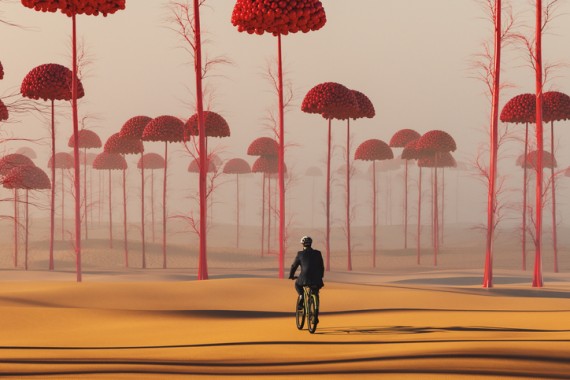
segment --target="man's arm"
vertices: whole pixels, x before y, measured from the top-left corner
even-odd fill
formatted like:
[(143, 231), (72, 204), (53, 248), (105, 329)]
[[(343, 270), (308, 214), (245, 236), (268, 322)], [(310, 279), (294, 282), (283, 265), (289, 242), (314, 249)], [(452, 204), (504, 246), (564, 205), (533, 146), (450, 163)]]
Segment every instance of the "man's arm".
[(293, 279), (296, 271), (300, 264), (300, 260), (299, 255), (298, 253), (294, 260), (290, 270), (289, 279)]

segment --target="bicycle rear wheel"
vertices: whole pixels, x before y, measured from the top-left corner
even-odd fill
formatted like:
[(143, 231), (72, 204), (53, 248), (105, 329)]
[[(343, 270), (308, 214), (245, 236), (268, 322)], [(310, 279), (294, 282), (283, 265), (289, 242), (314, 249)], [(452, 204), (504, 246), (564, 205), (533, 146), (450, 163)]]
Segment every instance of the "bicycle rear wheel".
[(308, 312), (307, 321), (308, 329), (311, 334), (315, 332), (317, 328), (318, 320), (318, 313), (317, 300), (315, 295), (311, 294), (308, 300)]
[(300, 303), (297, 301), (295, 306), (296, 310), (296, 325), (299, 330), (303, 329), (305, 322), (305, 310), (304, 303)]

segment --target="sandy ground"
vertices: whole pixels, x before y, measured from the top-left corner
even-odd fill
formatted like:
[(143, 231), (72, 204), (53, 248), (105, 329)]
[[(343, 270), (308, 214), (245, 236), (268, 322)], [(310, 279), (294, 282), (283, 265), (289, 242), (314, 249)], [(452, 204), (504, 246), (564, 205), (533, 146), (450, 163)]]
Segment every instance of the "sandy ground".
[[(159, 244), (149, 244), (149, 269), (140, 269), (140, 244), (130, 243), (130, 268), (124, 268), (122, 241), (116, 241), (110, 250), (104, 228), (92, 231), (93, 238), (84, 243), (84, 282), (75, 283), (73, 254), (68, 242), (59, 242), (56, 251), (56, 272), (47, 271), (46, 240), (32, 239), (29, 255), (29, 271), (23, 271), (21, 256), (18, 268), (14, 268), (9, 229), (4, 228), (0, 259), (0, 375), (8, 378), (81, 379), (244, 378), (355, 378), (445, 379), (450, 378), (570, 378), (570, 255), (563, 239), (560, 252), (560, 273), (552, 273), (548, 248), (544, 256), (544, 289), (531, 288), (533, 254), (529, 253), (527, 271), (521, 270), (520, 248), (509, 234), (497, 243), (493, 289), (481, 288), (483, 250), (472, 232), (450, 231), (435, 267), (431, 250), (422, 249), (422, 263), (417, 266), (415, 248), (397, 249), (399, 234), (386, 232), (376, 267), (372, 269), (366, 229), (355, 229), (356, 241), (363, 244), (353, 252), (354, 271), (346, 271), (346, 254), (340, 246), (334, 253), (321, 295), (321, 321), (315, 334), (296, 330), (294, 318), (295, 293), (291, 281), (277, 279), (276, 255), (260, 256), (255, 231), (245, 229), (242, 249), (217, 246), (223, 236), (233, 236), (229, 229), (212, 230), (212, 247), (208, 260), (210, 281), (196, 281), (196, 241), (180, 233), (172, 236), (168, 251), (169, 269), (160, 269), (161, 251)], [(293, 256), (290, 252), (285, 263), (287, 269)]]

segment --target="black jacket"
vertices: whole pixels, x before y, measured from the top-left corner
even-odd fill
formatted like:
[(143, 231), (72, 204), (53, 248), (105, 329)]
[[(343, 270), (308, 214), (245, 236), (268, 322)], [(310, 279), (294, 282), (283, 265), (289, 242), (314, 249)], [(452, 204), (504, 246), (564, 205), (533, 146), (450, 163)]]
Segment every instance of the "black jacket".
[(302, 286), (309, 285), (321, 287), (324, 286), (322, 278), (324, 277), (324, 265), (322, 256), (320, 251), (309, 248), (305, 249), (307, 250), (299, 251), (291, 267), (289, 278), (293, 278), (298, 267), (301, 266), (301, 272), (295, 283)]

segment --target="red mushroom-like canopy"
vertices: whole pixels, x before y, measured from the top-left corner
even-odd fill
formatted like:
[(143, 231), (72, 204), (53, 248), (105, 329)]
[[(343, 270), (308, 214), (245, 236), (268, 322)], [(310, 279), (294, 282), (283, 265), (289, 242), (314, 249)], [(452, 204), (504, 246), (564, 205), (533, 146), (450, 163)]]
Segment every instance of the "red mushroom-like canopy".
[(2, 181), (3, 187), (10, 189), (23, 189), (32, 190), (51, 189), (51, 183), (46, 173), (41, 169), (33, 165), (23, 165), (15, 167), (8, 172)]
[(35, 159), (37, 158), (37, 154), (36, 153), (32, 148), (28, 147), (21, 147), (17, 149), (15, 153), (24, 155), (29, 158), (31, 159)]
[[(271, 174), (278, 173), (278, 161), (276, 157), (272, 156), (261, 156), (252, 164), (252, 172), (257, 173), (261, 172), (262, 173)], [(284, 169), (286, 173), (286, 168), (284, 168)]]
[(9, 113), (8, 109), (2, 100), (0, 98), (0, 121), (3, 121), (8, 119), (9, 117)]
[(439, 130), (433, 130), (425, 133), (417, 142), (416, 149), (427, 152), (452, 152), (456, 150), (456, 144), (453, 138), (446, 132)]
[(320, 168), (313, 166), (311, 167), (309, 167), (306, 172), (305, 175), (311, 177), (315, 177), (322, 176), (323, 174)]
[(286, 35), (290, 33), (315, 31), (323, 27), (326, 22), (326, 16), (321, 1), (317, 0), (262, 0), (237, 0), (232, 13), (231, 21), (233, 25), (238, 27), (239, 32), (255, 33), (260, 35), (266, 32), (271, 33), (276, 36), (280, 34)]
[(120, 138), (127, 138), (141, 140), (144, 130), (146, 126), (152, 119), (147, 116), (134, 116), (125, 122), (121, 128), (120, 133)]
[[(555, 157), (551, 153), (547, 151), (543, 151), (542, 160), (542, 164), (543, 168), (553, 168), (557, 167), (557, 163)], [(537, 157), (538, 153), (535, 149), (535, 151), (528, 152), (526, 162), (526, 167), (532, 169), (537, 169)]]
[(251, 172), (251, 168), (248, 162), (243, 159), (239, 158), (235, 158), (226, 162), (225, 166), (224, 164), (223, 172), (227, 174), (246, 174)]
[(162, 116), (158, 116), (147, 123), (142, 134), (142, 140), (146, 141), (183, 142), (184, 134), (184, 123), (179, 118), (168, 115), (164, 115)]
[[(194, 159), (189, 165), (188, 168), (188, 172), (197, 173), (199, 173), (200, 170), (199, 165), (199, 160)], [(208, 160), (208, 168), (207, 172), (216, 172), (217, 169), (215, 164), (212, 160)]]
[(401, 129), (394, 134), (390, 140), (389, 145), (390, 147), (394, 147), (403, 148), (410, 142), (414, 140), (418, 140), (421, 136), (419, 133), (414, 130), (410, 129)]
[(247, 155), (258, 156), (272, 156), (277, 157), (278, 153), (279, 145), (275, 140), (268, 137), (260, 137), (251, 142), (247, 150)]
[(138, 154), (143, 152), (144, 148), (143, 144), (141, 140), (120, 137), (120, 133), (115, 133), (108, 138), (106, 142), (104, 147), (104, 151), (109, 153), (130, 154)]
[(24, 155), (15, 153), (14, 154), (10, 154), (3, 156), (0, 160), (0, 176), (4, 176), (14, 168), (25, 165), (34, 166), (34, 164), (31, 159)]
[(137, 164), (137, 168), (142, 169), (140, 168), (149, 169), (164, 169), (165, 162), (164, 158), (160, 155), (156, 153), (146, 153), (138, 160)]
[(377, 139), (369, 139), (360, 144), (356, 150), (354, 159), (359, 160), (365, 160), (369, 161), (378, 160), (386, 160), (394, 158), (392, 150), (385, 142)]
[(302, 111), (308, 113), (316, 113), (320, 114), (326, 119), (347, 119), (353, 115), (358, 113), (358, 102), (353, 91), (338, 83), (332, 82), (325, 82), (315, 86), (306, 94), (301, 107)]
[[(55, 154), (55, 168), (62, 169), (70, 169), (74, 167), (73, 163), (74, 161), (73, 157), (71, 154), (64, 152), (59, 152)], [(48, 162), (48, 168), (52, 168), (52, 159), (51, 156)]]
[[(79, 148), (85, 148), (89, 149), (94, 148), (100, 148), (102, 145), (101, 139), (99, 137), (94, 131), (83, 129), (78, 131)], [(68, 147), (74, 147), (74, 140), (72, 135), (68, 142)]]
[(360, 92), (355, 90), (351, 90), (354, 95), (358, 106), (357, 111), (350, 117), (354, 119), (363, 118), (373, 118), (375, 115), (375, 110), (373, 104), (367, 96)]
[(100, 14), (104, 16), (115, 13), (118, 10), (125, 9), (126, 0), (21, 0), (22, 4), (26, 7), (35, 9), (36, 11), (49, 12), (55, 12), (58, 10), (70, 17), (75, 14), (79, 14), (92, 15), (96, 16)]
[(570, 119), (570, 96), (560, 92), (554, 91), (550, 91), (543, 94), (543, 101), (546, 106), (543, 112), (543, 121), (546, 122), (565, 120)]
[[(204, 119), (204, 124), (207, 137), (230, 137), (230, 129), (226, 120), (220, 115), (211, 111), (203, 111)], [(198, 119), (198, 115), (194, 114), (186, 121), (184, 128), (184, 138), (187, 142), (190, 138), (190, 136), (199, 136)]]
[(127, 170), (127, 163), (125, 159), (121, 154), (115, 153), (102, 152), (96, 156), (93, 162), (93, 168), (99, 170)]
[(419, 167), (436, 167), (440, 168), (451, 167), (456, 167), (457, 164), (451, 153), (447, 152), (442, 152), (436, 160), (434, 155), (430, 156), (425, 156), (420, 158), (417, 163)]
[(519, 123), (534, 123), (536, 120), (536, 94), (526, 93), (525, 94), (521, 94), (514, 97), (507, 102), (503, 108), (500, 115), (500, 119), (502, 122)]
[[(31, 99), (56, 100), (70, 100), (72, 96), (71, 92), (72, 82), (72, 72), (64, 66), (51, 63), (38, 66), (31, 70), (25, 77), (22, 82), (20, 91), (23, 96)], [(84, 90), (81, 82), (78, 78), (77, 83), (77, 98), (84, 97)]]

